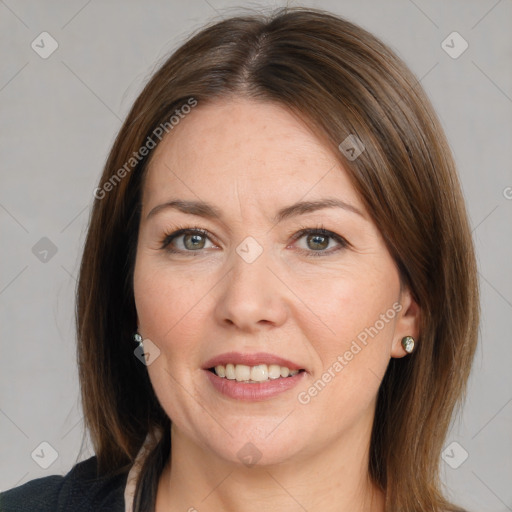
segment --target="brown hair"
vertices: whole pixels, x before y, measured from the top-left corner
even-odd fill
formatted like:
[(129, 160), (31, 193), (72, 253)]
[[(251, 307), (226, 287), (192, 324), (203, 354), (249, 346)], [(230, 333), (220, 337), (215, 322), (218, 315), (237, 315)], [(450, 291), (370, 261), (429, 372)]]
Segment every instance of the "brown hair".
[[(409, 287), (421, 310), (420, 338), (414, 355), (400, 359), (392, 359), (380, 387), (371, 441), (369, 475), (386, 494), (386, 511), (459, 510), (442, 498), (438, 472), (440, 453), (455, 406), (461, 403), (476, 346), (479, 312), (475, 257), (466, 212), (451, 152), (435, 113), (419, 83), (405, 65), (387, 46), (365, 30), (339, 17), (319, 10), (287, 7), (266, 15), (237, 16), (207, 26), (187, 41), (156, 72), (137, 99), (117, 137), (107, 161), (93, 209), (80, 272), (77, 307), (78, 352), (83, 409), (102, 474), (128, 469), (149, 431), (157, 426), (166, 432), (144, 465), (136, 489), (135, 511), (153, 510), (158, 478), (170, 452), (169, 419), (158, 403), (144, 366), (135, 358), (130, 340), (137, 327), (132, 281), (143, 178), (150, 154), (127, 169), (126, 164), (159, 125), (168, 121), (175, 110), (192, 98), (199, 103), (235, 96), (275, 102), (287, 107), (316, 130), (317, 135), (338, 155), (398, 266), (402, 282)], [(349, 159), (337, 147), (350, 135), (356, 136), (366, 148), (356, 160)]]

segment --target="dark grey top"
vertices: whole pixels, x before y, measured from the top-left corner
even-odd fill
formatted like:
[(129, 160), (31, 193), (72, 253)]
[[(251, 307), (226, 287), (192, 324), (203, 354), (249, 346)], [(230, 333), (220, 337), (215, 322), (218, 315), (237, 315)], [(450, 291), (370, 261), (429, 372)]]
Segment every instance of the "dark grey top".
[(77, 464), (64, 476), (54, 475), (33, 480), (0, 494), (0, 512), (125, 512), (124, 495), (128, 472), (111, 476), (97, 477), (96, 457), (92, 457)]

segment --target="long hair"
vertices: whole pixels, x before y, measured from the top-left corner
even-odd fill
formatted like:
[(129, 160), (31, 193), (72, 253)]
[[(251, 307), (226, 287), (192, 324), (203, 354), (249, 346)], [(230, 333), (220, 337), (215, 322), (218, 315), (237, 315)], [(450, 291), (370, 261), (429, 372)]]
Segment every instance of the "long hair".
[[(339, 17), (320, 10), (287, 7), (266, 15), (243, 15), (213, 23), (196, 33), (170, 56), (149, 81), (134, 104), (115, 141), (96, 192), (80, 271), (77, 301), (78, 360), (84, 414), (98, 460), (98, 471), (103, 474), (129, 469), (148, 432), (158, 428), (165, 433), (143, 466), (136, 488), (134, 512), (153, 511), (158, 478), (170, 454), (170, 422), (155, 396), (145, 367), (135, 358), (130, 340), (136, 328), (133, 278), (143, 179), (152, 151), (141, 152), (160, 125), (170, 130), (169, 118), (184, 105), (240, 97), (283, 105), (314, 128), (317, 135), (339, 158), (397, 265), (402, 283), (408, 286), (421, 309), (420, 339), (413, 356), (391, 360), (379, 390), (370, 447), (369, 476), (386, 494), (386, 510), (396, 512), (459, 510), (445, 500), (440, 490), (439, 457), (455, 407), (461, 404), (476, 345), (479, 315), (478, 289), (474, 251), (464, 203), (451, 151), (430, 102), (414, 75), (393, 51), (367, 31)], [(349, 136), (363, 145), (365, 150), (355, 160), (338, 148)]]

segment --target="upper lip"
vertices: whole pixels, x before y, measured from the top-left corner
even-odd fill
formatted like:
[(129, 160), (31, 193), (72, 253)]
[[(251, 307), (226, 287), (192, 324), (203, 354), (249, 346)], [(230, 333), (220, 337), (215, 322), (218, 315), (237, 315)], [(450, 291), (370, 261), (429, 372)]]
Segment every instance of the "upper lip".
[(209, 369), (218, 365), (235, 364), (243, 364), (249, 366), (255, 366), (259, 364), (268, 364), (266, 365), (276, 364), (280, 366), (286, 367), (291, 370), (297, 370), (304, 369), (304, 367), (282, 357), (268, 353), (259, 352), (257, 353), (250, 353), (230, 352), (221, 354), (210, 359), (204, 364), (204, 369)]

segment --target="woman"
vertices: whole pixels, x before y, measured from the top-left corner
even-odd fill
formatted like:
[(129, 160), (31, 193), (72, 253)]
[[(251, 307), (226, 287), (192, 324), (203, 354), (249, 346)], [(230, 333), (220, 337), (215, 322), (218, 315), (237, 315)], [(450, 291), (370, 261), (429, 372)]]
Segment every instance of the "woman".
[(78, 353), (84, 415), (97, 456), (76, 465), (68, 475), (36, 480), (2, 494), (1, 510), (195, 510), (422, 511), (461, 510), (441, 496), (438, 472), (440, 454), (454, 408), (461, 401), (475, 349), (479, 313), (475, 258), (466, 213), (450, 150), (431, 105), (416, 79), (398, 57), (374, 36), (347, 21), (321, 11), (297, 8), (277, 11), (271, 16), (236, 17), (213, 24), (192, 37), (162, 65), (137, 99), (114, 144), (97, 190), (80, 272), (77, 306)]

